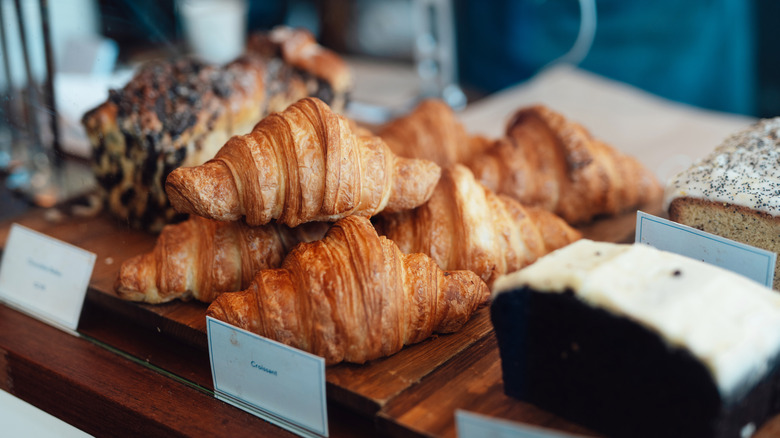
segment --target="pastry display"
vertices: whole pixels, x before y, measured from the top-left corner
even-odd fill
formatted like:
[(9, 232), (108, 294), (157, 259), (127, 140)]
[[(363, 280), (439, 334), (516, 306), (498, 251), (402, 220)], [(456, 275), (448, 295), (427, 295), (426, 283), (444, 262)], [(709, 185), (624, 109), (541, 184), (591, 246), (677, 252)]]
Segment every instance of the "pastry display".
[[(671, 102), (557, 63), (519, 86), (503, 88), (509, 71), (471, 63), (484, 88), (458, 81), (457, 49), (487, 47), (453, 24), (480, 8), (445, 2), (276, 2), (178, 0), (174, 2), (90, 2), (89, 19), (103, 18), (91, 34), (66, 42), (43, 23), (46, 72), (9, 82), (0, 155), (9, 206), (0, 234), (6, 259), (23, 261), (24, 269), (0, 279), (0, 323), (10, 332), (0, 338), (0, 387), (91, 434), (270, 436), (475, 436), (488, 430), (498, 435), (717, 438), (762, 438), (780, 434), (780, 264), (774, 268), (774, 290), (729, 270), (642, 244), (610, 243), (654, 237), (635, 215), (638, 210), (780, 254), (780, 117), (754, 122), (742, 114), (714, 114)], [(744, 127), (667, 183), (657, 180), (702, 145), (715, 146), (733, 126)], [(55, 75), (51, 58), (64, 50), (67, 76)], [(91, 80), (102, 96), (88, 108), (81, 107)], [(88, 163), (49, 160), (71, 152), (90, 158)], [(281, 22), (308, 25), (313, 30), (273, 25)]]
[(627, 156), (595, 138), (581, 125), (568, 121), (561, 115), (541, 105), (520, 109), (508, 123), (505, 137), (498, 140), (483, 153), (475, 157), (468, 163), (478, 180), (497, 193), (513, 197), (525, 205), (536, 205), (554, 212), (572, 225), (587, 222), (601, 215), (613, 215), (661, 198), (663, 190), (653, 174), (634, 158)]
[(780, 295), (733, 272), (641, 244), (625, 245), (582, 240), (546, 256), (524, 269), (496, 280), (490, 311), (500, 349), (505, 393), (611, 436), (652, 437), (749, 437), (764, 421), (780, 410), (775, 402), (780, 354)]
[[(668, 182), (665, 195), (665, 207), (671, 220), (711, 233), (776, 253), (780, 252), (780, 172), (777, 165), (780, 160), (780, 118), (763, 120), (729, 137), (706, 157), (696, 162)], [(776, 267), (774, 275), (774, 289), (780, 289), (780, 268)]]
[(292, 226), (311, 221), (333, 221), (351, 215), (372, 216), (381, 211), (399, 211), (416, 207), (429, 199), (439, 178), (441, 169), (430, 161), (396, 157), (379, 137), (354, 135), (347, 119), (333, 112), (318, 98), (306, 98), (297, 102), (284, 111), (270, 115), (258, 123), (250, 134), (231, 138), (212, 160), (200, 166), (176, 169), (167, 177), (166, 190), (173, 206), (178, 211), (219, 220), (237, 220), (243, 217), (249, 225), (263, 225), (274, 219), (283, 224)]
[(378, 131), (378, 135), (385, 141), (393, 152), (402, 157), (427, 159), (445, 167), (458, 163), (468, 162), (473, 156), (483, 151), (490, 143), (486, 138), (468, 135), (464, 127), (450, 106), (440, 99), (425, 99), (413, 111), (386, 124)]
[[(351, 79), (347, 68), (329, 69), (332, 73), (324, 77), (318, 76), (320, 58), (327, 58), (328, 66), (337, 64), (337, 55), (310, 42), (309, 49), (295, 52), (290, 61), (283, 55), (292, 50), (281, 51), (281, 56), (265, 55), (254, 51), (224, 66), (209, 65), (191, 58), (153, 61), (143, 65), (128, 84), (120, 90), (112, 90), (107, 101), (84, 115), (82, 121), (92, 145), (92, 167), (108, 211), (135, 227), (157, 232), (167, 223), (183, 218), (170, 207), (164, 189), (164, 182), (169, 172), (176, 167), (198, 165), (213, 157), (231, 136), (248, 132), (264, 115), (282, 110), (294, 102), (309, 95), (318, 95), (333, 103), (336, 110), (342, 110)], [(274, 33), (276, 45), (294, 44), (298, 48), (301, 32)], [(302, 63), (299, 59), (312, 52), (327, 54)]]
[(293, 228), (274, 223), (258, 227), (250, 227), (240, 221), (232, 222), (219, 222), (192, 215), (187, 221), (176, 224), (170, 224), (163, 228), (152, 251), (126, 260), (121, 266), (115, 286), (116, 293), (123, 299), (158, 304), (176, 299), (187, 300), (192, 298), (209, 303), (220, 293), (241, 290), (248, 287), (257, 270), (278, 268), (291, 248), (299, 243), (321, 239), (331, 224), (320, 222), (312, 222)]
[(249, 287), (245, 291), (222, 294), (208, 307), (207, 315), (266, 337), (323, 357), (328, 365), (343, 361), (361, 363), (398, 352), (403, 346), (419, 342), (436, 333), (447, 333), (459, 330), (489, 295), (489, 289), (477, 275), (470, 271), (442, 271), (431, 258), (421, 254), (404, 255), (392, 241), (378, 235), (368, 219), (351, 215), (335, 223), (322, 241), (300, 244), (291, 251), (279, 269), (260, 270)]
[(444, 170), (430, 200), (416, 209), (392, 214), (380, 214), (372, 220), (379, 232), (395, 242), (404, 253), (420, 252), (431, 256), (443, 270), (467, 269), (475, 272), (490, 285), (496, 277), (519, 269), (533, 262), (541, 256), (579, 239), (581, 235), (555, 214), (537, 207), (525, 207), (510, 197), (496, 195), (479, 183), (465, 166), (456, 165)]

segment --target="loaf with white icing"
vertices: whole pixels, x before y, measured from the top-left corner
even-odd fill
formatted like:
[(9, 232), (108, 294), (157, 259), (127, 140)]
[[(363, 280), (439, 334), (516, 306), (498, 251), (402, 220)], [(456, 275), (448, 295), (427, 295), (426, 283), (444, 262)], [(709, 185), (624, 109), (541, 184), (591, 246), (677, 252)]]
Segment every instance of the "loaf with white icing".
[[(670, 180), (665, 191), (665, 207), (671, 220), (711, 233), (780, 254), (780, 118), (763, 120), (729, 137), (711, 153)], [(780, 269), (776, 268), (774, 278), (774, 289), (780, 290)]]
[(776, 388), (780, 382), (777, 367), (780, 350), (780, 294), (736, 274), (699, 261), (638, 244), (626, 245), (581, 240), (546, 256), (521, 271), (499, 278), (494, 284), (491, 315), (499, 345), (506, 393), (610, 436), (748, 437), (767, 419), (779, 411)]

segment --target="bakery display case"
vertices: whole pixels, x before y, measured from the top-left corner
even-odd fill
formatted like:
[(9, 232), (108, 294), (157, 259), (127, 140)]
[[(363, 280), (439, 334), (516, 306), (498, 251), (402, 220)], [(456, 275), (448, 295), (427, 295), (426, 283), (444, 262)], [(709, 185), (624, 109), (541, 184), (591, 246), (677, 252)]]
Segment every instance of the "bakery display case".
[[(415, 26), (416, 46), (392, 62), (368, 57), (370, 49), (345, 43), (344, 35), (365, 35), (365, 27), (356, 25), (334, 32), (339, 17), (377, 19), (365, 5), (322, 2), (335, 9), (315, 32), (283, 24), (241, 32), (239, 52), (229, 52), (229, 37), (217, 52), (193, 29), (207, 1), (182, 1), (140, 7), (171, 14), (146, 17), (167, 32), (166, 44), (109, 31), (117, 40), (81, 38), (79, 48), (115, 56), (132, 69), (94, 82), (103, 95), (74, 111), (80, 137), (71, 135), (66, 112), (54, 99), (79, 92), (78, 80), (52, 67), (64, 49), (44, 44), (48, 67), (23, 66), (27, 78), (19, 89), (7, 72), (2, 154), (7, 154), (0, 205), (0, 244), (5, 248), (14, 223), (96, 255), (75, 334), (60, 330), (9, 303), (0, 304), (0, 389), (92, 435), (232, 435), (295, 436), (291, 431), (223, 401), (214, 382), (206, 315), (324, 358), (328, 436), (458, 436), (460, 412), (565, 436), (599, 436), (601, 431), (555, 411), (555, 404), (538, 404), (506, 391), (502, 356), (491, 313), (490, 289), (497, 280), (581, 239), (622, 244), (634, 241), (637, 210), (662, 216), (664, 181), (756, 118), (689, 107), (571, 65), (552, 65), (516, 86), (486, 95), (461, 86), (454, 71), (452, 1), (402, 2), (409, 13), (427, 17)], [(43, 41), (52, 41), (50, 23), (24, 17), (50, 17), (52, 2), (0, 2), (5, 71), (15, 68), (9, 19), (29, 27), (40, 23)], [(235, 1), (207, 11), (234, 9), (253, 20), (254, 2)], [(780, 433), (780, 418), (773, 418), (750, 432), (761, 438)], [(309, 2), (285, 2), (287, 18), (307, 9)], [(119, 3), (83, 1), (104, 14)], [(31, 110), (41, 103), (55, 110), (43, 115)]]

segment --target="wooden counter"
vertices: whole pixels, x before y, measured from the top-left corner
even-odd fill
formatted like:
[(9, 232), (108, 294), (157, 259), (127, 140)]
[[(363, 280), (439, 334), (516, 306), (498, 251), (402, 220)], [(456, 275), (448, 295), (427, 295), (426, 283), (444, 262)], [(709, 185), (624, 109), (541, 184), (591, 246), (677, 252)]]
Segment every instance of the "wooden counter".
[[(217, 400), (207, 391), (183, 380), (141, 363), (144, 359), (130, 357), (104, 345), (60, 331), (0, 304), (0, 388), (90, 434), (100, 436), (245, 436), (291, 437), (295, 436), (245, 412)], [(364, 436), (372, 430), (372, 421), (329, 403), (329, 418), (332, 436)], [(113, 318), (110, 325), (100, 318), (84, 320), (88, 331), (110, 330), (121, 336), (121, 331), (138, 329)], [(183, 353), (177, 360), (189, 363), (190, 369), (197, 370), (209, 364), (185, 349), (174, 348), (171, 353)], [(153, 351), (162, 344), (150, 336), (147, 350)]]
[[(5, 243), (12, 221), (96, 253), (97, 257), (79, 328), (82, 338), (75, 338), (4, 307), (2, 313), (12, 315), (0, 321), (3, 375), (8, 376), (2, 388), (90, 433), (107, 434), (109, 425), (121, 425), (129, 432), (167, 433), (174, 431), (189, 434), (196, 430), (208, 430), (220, 435), (257, 428), (267, 434), (286, 433), (252, 416), (214, 399), (206, 344), (204, 303), (178, 301), (161, 305), (147, 305), (120, 300), (112, 290), (121, 261), (153, 248), (156, 236), (125, 227), (122, 223), (108, 216), (80, 217), (67, 214), (66, 208), (57, 211), (33, 210), (0, 225), (0, 245)], [(389, 435), (455, 435), (453, 411), (458, 408), (528, 423), (579, 432), (585, 431), (543, 411), (503, 395), (497, 348), (489, 319), (489, 308), (481, 308), (459, 333), (435, 336), (389, 357), (363, 365), (341, 364), (326, 368), (331, 434), (339, 437), (376, 428)], [(600, 240), (624, 241), (633, 239), (634, 212), (581, 229), (586, 236)], [(32, 342), (21, 340), (27, 332), (44, 333)], [(34, 355), (22, 352), (35, 347)]]

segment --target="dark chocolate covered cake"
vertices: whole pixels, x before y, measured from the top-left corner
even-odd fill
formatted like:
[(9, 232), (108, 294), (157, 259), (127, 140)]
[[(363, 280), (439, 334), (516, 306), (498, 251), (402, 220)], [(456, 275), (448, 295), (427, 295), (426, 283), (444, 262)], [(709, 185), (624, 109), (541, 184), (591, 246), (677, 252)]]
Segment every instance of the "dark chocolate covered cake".
[(548, 255), (522, 271), (501, 278), (495, 283), (491, 314), (499, 345), (506, 393), (611, 436), (650, 437), (748, 437), (779, 409), (776, 396), (779, 383), (777, 364), (780, 351), (780, 294), (740, 276), (704, 263), (642, 245), (621, 245), (583, 240)]

